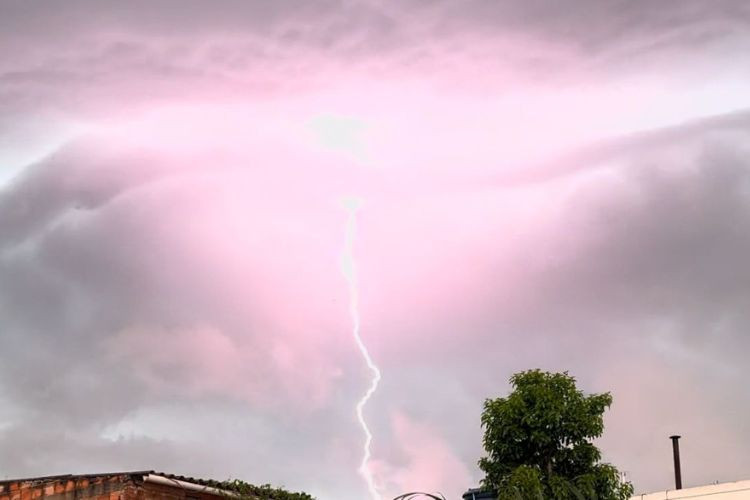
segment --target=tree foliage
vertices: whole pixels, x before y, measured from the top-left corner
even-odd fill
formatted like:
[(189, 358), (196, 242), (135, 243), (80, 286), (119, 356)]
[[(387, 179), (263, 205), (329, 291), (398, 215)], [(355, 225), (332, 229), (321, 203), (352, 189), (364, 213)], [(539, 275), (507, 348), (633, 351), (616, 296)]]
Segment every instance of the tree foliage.
[(479, 461), (479, 465), (486, 475), (482, 486), (498, 491), (498, 499), (507, 500), (546, 499), (551, 498), (563, 500), (571, 499), (626, 500), (633, 492), (632, 484), (623, 480), (615, 466), (601, 462), (601, 453), (591, 441), (604, 433), (603, 414), (613, 401), (609, 393), (586, 395), (576, 387), (576, 380), (567, 373), (551, 373), (538, 370), (531, 370), (514, 374), (510, 380), (513, 390), (506, 398), (489, 399), (485, 401), (481, 422), (484, 430), (483, 442), (487, 455)]
[(222, 482), (217, 482), (214, 486), (228, 492), (231, 492), (236, 495), (227, 495), (227, 497), (242, 500), (316, 500), (311, 495), (301, 492), (290, 492), (282, 488), (273, 487), (268, 484), (258, 486), (236, 479)]

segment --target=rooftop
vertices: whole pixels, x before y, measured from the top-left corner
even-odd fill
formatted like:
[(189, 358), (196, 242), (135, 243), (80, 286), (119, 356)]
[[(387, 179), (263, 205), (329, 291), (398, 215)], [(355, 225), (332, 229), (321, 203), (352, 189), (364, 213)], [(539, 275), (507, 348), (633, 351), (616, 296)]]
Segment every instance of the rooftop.
[(141, 477), (156, 476), (171, 480), (203, 486), (218, 487), (222, 485), (222, 482), (214, 480), (189, 477), (185, 476), (165, 473), (152, 470), (141, 470), (139, 471), (131, 471), (100, 473), (84, 474), (66, 474), (25, 478), (7, 479), (0, 479), (0, 484), (6, 484), (18, 482), (26, 482), (37, 483), (57, 481), (83, 479), (102, 478), (121, 476)]

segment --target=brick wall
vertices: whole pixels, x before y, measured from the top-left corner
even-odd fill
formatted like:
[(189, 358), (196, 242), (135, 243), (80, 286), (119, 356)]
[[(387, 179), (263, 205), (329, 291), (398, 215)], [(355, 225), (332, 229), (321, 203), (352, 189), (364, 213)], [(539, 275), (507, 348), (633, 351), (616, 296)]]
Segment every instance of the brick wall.
[(204, 492), (187, 490), (178, 486), (144, 483), (141, 476), (134, 476), (127, 474), (118, 475), (47, 478), (0, 482), (0, 500), (34, 500), (38, 499), (51, 500), (172, 500), (227, 500), (222, 496)]
[(142, 499), (153, 500), (229, 500), (225, 497), (204, 492), (187, 490), (177, 487), (151, 483), (144, 483), (142, 487), (138, 491), (145, 496), (140, 496), (135, 499), (128, 498), (127, 500), (140, 500)]

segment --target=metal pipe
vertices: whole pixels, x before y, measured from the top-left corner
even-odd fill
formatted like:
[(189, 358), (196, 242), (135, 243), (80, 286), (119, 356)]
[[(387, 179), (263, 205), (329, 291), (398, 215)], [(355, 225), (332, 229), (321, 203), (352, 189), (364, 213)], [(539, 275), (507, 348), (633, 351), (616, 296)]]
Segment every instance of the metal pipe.
[(672, 441), (673, 453), (674, 466), (675, 482), (675, 488), (678, 490), (682, 489), (681, 469), (680, 458), (679, 443), (680, 435), (674, 435), (669, 437)]

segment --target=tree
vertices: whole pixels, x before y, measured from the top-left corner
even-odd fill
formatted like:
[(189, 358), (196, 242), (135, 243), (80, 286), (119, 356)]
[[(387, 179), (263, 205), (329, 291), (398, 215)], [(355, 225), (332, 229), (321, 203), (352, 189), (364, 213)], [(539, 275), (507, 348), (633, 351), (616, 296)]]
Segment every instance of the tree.
[(604, 431), (603, 414), (613, 403), (610, 393), (586, 395), (576, 387), (576, 379), (566, 373), (551, 373), (538, 370), (530, 370), (514, 374), (510, 380), (513, 390), (506, 398), (489, 399), (485, 401), (481, 420), (484, 431), (483, 442), (487, 455), (478, 462), (486, 476), (481, 486), (497, 491), (499, 499), (571, 499), (624, 500), (632, 495), (633, 488), (631, 484), (622, 480), (619, 471), (611, 464), (600, 463), (601, 453), (591, 440), (600, 436)]
[(303, 492), (290, 492), (282, 488), (277, 488), (267, 484), (257, 486), (237, 479), (220, 482), (216, 481), (209, 484), (226, 492), (224, 496), (233, 500), (316, 500), (310, 495)]

